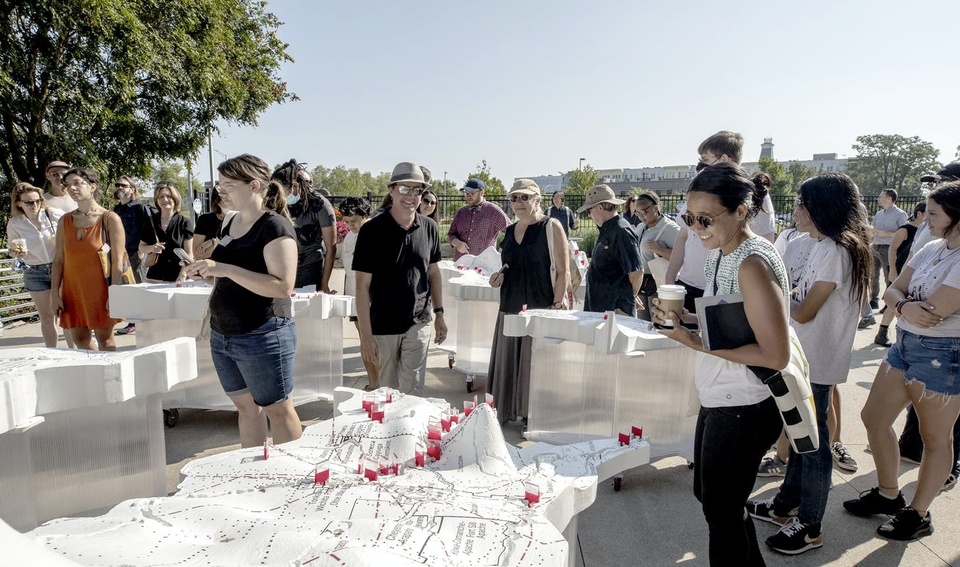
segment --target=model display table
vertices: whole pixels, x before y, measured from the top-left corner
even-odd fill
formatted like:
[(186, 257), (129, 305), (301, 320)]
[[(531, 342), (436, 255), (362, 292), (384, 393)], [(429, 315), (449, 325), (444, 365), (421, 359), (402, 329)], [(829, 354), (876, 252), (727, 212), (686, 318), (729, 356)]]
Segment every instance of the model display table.
[[(295, 362), (293, 399), (295, 405), (333, 397), (333, 390), (342, 384), (343, 362), (343, 319), (353, 311), (353, 297), (315, 293), (296, 293), (291, 297), (298, 338)], [(175, 337), (196, 337), (201, 333), (212, 287), (206, 284), (190, 282), (186, 284), (146, 284), (110, 286), (110, 311), (113, 316), (137, 323), (136, 339), (138, 346), (152, 345)], [(234, 406), (223, 391), (212, 362), (208, 338), (196, 339), (199, 379), (173, 391), (163, 399), (164, 409), (189, 408), (233, 410)], [(175, 425), (176, 413), (167, 412), (167, 425)]]
[(658, 333), (648, 322), (626, 316), (575, 311), (530, 310), (518, 315), (507, 315), (504, 324), (505, 336), (533, 336), (530, 394), (527, 439), (557, 443), (567, 443), (613, 436), (630, 429), (633, 424), (642, 423), (645, 436), (649, 437), (653, 458), (678, 454), (693, 461), (693, 438), (696, 422), (697, 399), (694, 383), (695, 352)]
[(0, 518), (19, 530), (31, 529), (43, 521), (67, 515), (98, 513), (130, 497), (166, 495), (166, 459), (160, 397), (177, 385), (193, 379), (197, 376), (195, 344), (191, 339), (177, 339), (133, 351), (105, 352), (35, 348), (0, 349), (0, 471)]
[(127, 501), (101, 517), (53, 520), (26, 535), (34, 544), (84, 565), (257, 565), (376, 566), (440, 565), (459, 566), (516, 565), (564, 566), (573, 563), (567, 536), (575, 539), (576, 515), (594, 501), (598, 481), (649, 461), (649, 445), (639, 437), (622, 446), (616, 439), (600, 439), (562, 447), (538, 444), (521, 449), (505, 444), (494, 411), (483, 403), (433, 443), (441, 453), (417, 466), (421, 449), (434, 435), (434, 425), (447, 409), (447, 402), (393, 394), (393, 402), (385, 404), (382, 423), (371, 420), (362, 408), (364, 392), (338, 388), (343, 398), (337, 417), (306, 428), (302, 439), (275, 447), (243, 449), (192, 461), (182, 471), (186, 478), (175, 496)]

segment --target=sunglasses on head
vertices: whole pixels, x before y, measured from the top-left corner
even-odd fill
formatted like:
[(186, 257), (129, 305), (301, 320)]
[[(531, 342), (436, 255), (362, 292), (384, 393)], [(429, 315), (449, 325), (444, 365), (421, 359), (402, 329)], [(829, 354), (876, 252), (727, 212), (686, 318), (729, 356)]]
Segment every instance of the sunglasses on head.
[(512, 202), (516, 202), (519, 200), (523, 202), (527, 202), (534, 196), (527, 194), (522, 194), (518, 195), (511, 195), (508, 199)]
[(702, 215), (697, 215), (695, 216), (688, 213), (681, 215), (681, 218), (688, 227), (692, 227), (696, 223), (705, 229), (711, 227), (715, 222), (715, 218), (732, 211), (727, 210), (713, 217)]

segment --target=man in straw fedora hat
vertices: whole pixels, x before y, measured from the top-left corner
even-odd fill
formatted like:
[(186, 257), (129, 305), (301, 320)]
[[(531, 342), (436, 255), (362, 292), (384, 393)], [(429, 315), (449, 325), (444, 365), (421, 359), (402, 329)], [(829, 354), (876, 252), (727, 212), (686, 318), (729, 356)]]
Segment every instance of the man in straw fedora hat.
[(599, 231), (588, 272), (584, 310), (596, 312), (615, 311), (636, 316), (638, 307), (643, 308), (637, 298), (643, 275), (638, 236), (631, 225), (618, 212), (618, 206), (626, 201), (616, 198), (612, 189), (606, 185), (597, 185), (588, 191), (584, 205), (577, 210), (578, 214), (588, 210)]
[(441, 293), (441, 276), (438, 264), (441, 258), (439, 232), (436, 223), (418, 213), (422, 194), (428, 186), (421, 167), (411, 162), (401, 162), (394, 168), (388, 186), (392, 204), (389, 210), (364, 224), (358, 235), (353, 263), (356, 276), (357, 309), (363, 361), (378, 364), (380, 385), (396, 388), (405, 393), (418, 392), (418, 371), (425, 363), (431, 332), (428, 324), (433, 316), (437, 343), (442, 343), (446, 338), (447, 328), (444, 321)]

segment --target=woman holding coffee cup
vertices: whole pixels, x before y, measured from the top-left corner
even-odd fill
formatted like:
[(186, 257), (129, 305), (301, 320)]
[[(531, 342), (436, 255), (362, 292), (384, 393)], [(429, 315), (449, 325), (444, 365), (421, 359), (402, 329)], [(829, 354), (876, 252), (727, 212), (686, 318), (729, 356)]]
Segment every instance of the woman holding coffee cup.
[(763, 456), (779, 435), (782, 428), (780, 414), (769, 390), (747, 366), (751, 365), (785, 369), (791, 356), (787, 314), (789, 283), (782, 261), (771, 243), (750, 231), (749, 221), (759, 210), (768, 191), (764, 184), (750, 179), (745, 171), (733, 164), (719, 163), (705, 168), (690, 184), (686, 214), (681, 217), (708, 250), (706, 295), (742, 293), (747, 321), (757, 339), (756, 343), (732, 349), (705, 352), (700, 337), (676, 323), (683, 320), (695, 323), (695, 317), (683, 312), (664, 312), (657, 301), (653, 310), (654, 322), (663, 325), (670, 318), (674, 329), (660, 332), (698, 351), (695, 377), (701, 405), (694, 440), (694, 493), (700, 502), (709, 528), (709, 553), (711, 565), (763, 565), (752, 519), (744, 514), (744, 506), (753, 488), (757, 469)]

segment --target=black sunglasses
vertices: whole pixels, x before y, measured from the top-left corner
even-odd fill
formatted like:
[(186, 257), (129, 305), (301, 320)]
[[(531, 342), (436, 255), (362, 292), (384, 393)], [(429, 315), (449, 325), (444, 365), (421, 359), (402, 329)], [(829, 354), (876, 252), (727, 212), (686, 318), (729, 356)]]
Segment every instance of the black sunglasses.
[(704, 215), (699, 215), (695, 216), (688, 213), (681, 215), (681, 218), (688, 227), (692, 227), (695, 223), (700, 224), (701, 227), (706, 229), (712, 226), (715, 222), (715, 218), (732, 211), (727, 210), (711, 218)]

